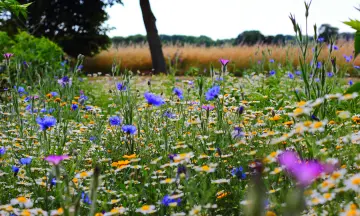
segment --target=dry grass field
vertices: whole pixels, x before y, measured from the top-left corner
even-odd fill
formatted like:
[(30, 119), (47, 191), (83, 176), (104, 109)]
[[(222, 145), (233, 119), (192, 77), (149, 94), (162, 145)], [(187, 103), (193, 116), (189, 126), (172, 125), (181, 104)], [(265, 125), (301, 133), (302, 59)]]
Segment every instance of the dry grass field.
[[(266, 61), (273, 58), (277, 63), (298, 65), (298, 48), (292, 45), (280, 46), (273, 45), (239, 46), (207, 47), (200, 47), (188, 45), (186, 46), (164, 46), (163, 49), (166, 60), (169, 62), (177, 56), (179, 60), (177, 66), (180, 75), (184, 73), (191, 68), (197, 67), (200, 71), (207, 67), (212, 63), (217, 67), (221, 64), (217, 61), (221, 58), (231, 59), (230, 69), (240, 70), (250, 68), (252, 64), (257, 63), (259, 60)], [(95, 57), (86, 59), (85, 66), (86, 70), (93, 73), (98, 72), (109, 73), (111, 70), (111, 66), (114, 60), (121, 62), (121, 68), (126, 68), (135, 71), (139, 70), (143, 72), (151, 71), (151, 59), (149, 50), (147, 45), (133, 45), (116, 48), (112, 48), (97, 55)], [(351, 69), (353, 65), (360, 65), (360, 60), (358, 58), (348, 63), (345, 60), (344, 55), (352, 55), (353, 51), (353, 42), (337, 41), (338, 50), (332, 56), (336, 56), (339, 66), (349, 65)], [(321, 59), (328, 58), (328, 49), (325, 45), (321, 57)], [(310, 47), (309, 52), (312, 52)]]

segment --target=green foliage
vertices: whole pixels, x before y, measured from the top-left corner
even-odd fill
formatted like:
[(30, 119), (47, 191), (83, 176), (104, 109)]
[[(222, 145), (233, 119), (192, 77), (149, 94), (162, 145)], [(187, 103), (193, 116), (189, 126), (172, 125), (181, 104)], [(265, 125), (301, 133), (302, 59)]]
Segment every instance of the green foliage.
[(18, 17), (20, 15), (26, 18), (27, 16), (27, 8), (32, 4), (30, 3), (24, 4), (22, 5), (17, 2), (19, 1), (13, 0), (3, 0), (1, 1), (0, 2), (0, 11), (9, 11), (13, 13)]
[(360, 82), (358, 82), (352, 85), (352, 86), (347, 89), (345, 93), (348, 94), (350, 94), (356, 92), (360, 92)]
[(16, 58), (19, 60), (34, 63), (45, 64), (43, 63), (59, 60), (65, 54), (60, 47), (56, 44), (48, 39), (43, 37), (41, 38), (37, 38), (25, 32), (22, 32), (15, 36), (13, 44), (9, 51), (15, 54)]

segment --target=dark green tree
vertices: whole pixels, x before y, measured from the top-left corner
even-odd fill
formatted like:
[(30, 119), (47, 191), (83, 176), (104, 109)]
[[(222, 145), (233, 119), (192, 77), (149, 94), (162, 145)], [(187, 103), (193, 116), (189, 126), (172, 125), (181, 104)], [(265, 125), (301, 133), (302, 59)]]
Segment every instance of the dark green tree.
[(329, 42), (331, 38), (332, 38), (336, 39), (338, 35), (339, 29), (328, 24), (322, 24), (319, 29), (319, 38), (324, 38), (325, 43), (326, 42)]
[(15, 18), (12, 13), (6, 12), (1, 14), (3, 19), (0, 23), (0, 30), (7, 31), (10, 35), (14, 35), (20, 30), (24, 30), (37, 37), (44, 36), (57, 43), (61, 46), (66, 53), (72, 56), (76, 56), (80, 53), (86, 55), (91, 56), (106, 48), (110, 45), (110, 40), (106, 34), (109, 28), (103, 27), (103, 23), (109, 18), (105, 10), (107, 6), (122, 1), (118, 0), (19, 0), (19, 4), (26, 4), (32, 2), (32, 4), (27, 8), (28, 14), (27, 18), (23, 17)]
[(265, 38), (265, 36), (260, 33), (262, 32), (255, 30), (251, 30), (253, 31), (245, 31), (239, 35), (238, 36), (235, 40), (234, 45), (238, 45), (242, 44), (249, 45), (255, 45), (256, 43), (260, 43), (264, 42)]

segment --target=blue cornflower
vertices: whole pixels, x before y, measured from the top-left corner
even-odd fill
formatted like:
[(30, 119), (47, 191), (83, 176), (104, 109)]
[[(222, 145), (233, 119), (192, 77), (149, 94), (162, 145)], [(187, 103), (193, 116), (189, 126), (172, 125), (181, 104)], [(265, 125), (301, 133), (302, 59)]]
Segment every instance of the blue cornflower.
[(320, 43), (324, 42), (325, 39), (322, 37), (320, 37), (316, 40)]
[(33, 158), (27, 157), (29, 158), (21, 158), (20, 160), (20, 164), (25, 165), (27, 165), (31, 163), (32, 159)]
[(94, 136), (92, 136), (88, 139), (92, 142), (96, 140), (96, 137)]
[(59, 95), (58, 94), (57, 92), (50, 92), (51, 96), (55, 97)]
[(350, 86), (353, 85), (353, 81), (351, 80), (350, 79), (348, 83)]
[(72, 104), (71, 106), (71, 110), (75, 111), (76, 110), (77, 110), (79, 106), (77, 105), (79, 104)]
[(93, 109), (93, 107), (88, 105), (84, 108), (88, 111), (94, 110)]
[(19, 94), (21, 96), (25, 94), (27, 94), (27, 93), (24, 88), (24, 87), (19, 86), (21, 87), (14, 86), (14, 89), (17, 90), (17, 91)]
[(241, 167), (235, 168), (233, 168), (231, 172), (232, 175), (237, 177), (239, 179), (245, 179), (246, 177), (246, 175), (244, 171), (243, 172), (243, 167), (239, 166)]
[(294, 72), (296, 73), (295, 74), (298, 76), (299, 76), (303, 73), (302, 72), (298, 70)]
[(161, 204), (165, 206), (173, 205), (177, 205), (176, 206), (180, 204), (181, 200), (180, 198), (175, 199), (168, 195), (167, 196), (166, 194), (162, 200)]
[(6, 148), (2, 147), (0, 149), (0, 156), (4, 155), (6, 151)]
[(52, 186), (56, 185), (56, 178), (52, 178), (50, 182), (51, 187)]
[(48, 112), (47, 111), (47, 109), (45, 108), (43, 108), (39, 111), (42, 113)]
[(315, 78), (314, 82), (315, 81), (316, 82), (320, 82), (320, 79), (319, 78)]
[(176, 118), (176, 114), (172, 113), (169, 111), (165, 111), (164, 113), (164, 117), (165, 116), (171, 119)]
[(65, 60), (59, 64), (62, 64), (60, 65), (64, 67), (67, 63), (67, 60)]
[(348, 63), (352, 60), (353, 56), (352, 55), (348, 56), (344, 54), (343, 57), (344, 57), (346, 62)]
[(290, 72), (289, 71), (288, 76), (290, 79), (294, 79), (294, 74), (293, 74)]
[(274, 59), (270, 59), (269, 61), (270, 63), (274, 63), (276, 61)]
[(270, 76), (274, 76), (276, 73), (276, 71), (274, 70), (272, 70), (269, 72)]
[(19, 168), (15, 166), (12, 166), (12, 170), (16, 175), (19, 171)]
[(322, 66), (322, 63), (321, 62), (317, 62), (317, 67), (319, 70)]
[(89, 204), (90, 205), (92, 203), (89, 197), (86, 193), (82, 192), (81, 197), (81, 198), (85, 204)]
[(147, 91), (144, 95), (144, 96), (147, 101), (149, 105), (160, 106), (165, 103), (161, 97), (148, 92)]
[(360, 69), (360, 66), (354, 65), (353, 67), (356, 69)]
[(28, 96), (24, 99), (24, 102), (27, 102), (31, 100), (31, 98), (32, 97)]
[(78, 100), (78, 103), (82, 105), (83, 105), (86, 103), (84, 102), (88, 100), (88, 96), (85, 95), (85, 94), (80, 94), (80, 96)]
[(55, 108), (50, 108), (48, 111), (48, 113), (53, 113), (55, 110)]
[(183, 91), (182, 90), (178, 88), (174, 88), (173, 93), (178, 96), (179, 99), (183, 99)]
[(109, 122), (111, 126), (119, 126), (120, 125), (122, 121), (120, 117), (116, 116), (113, 116), (109, 118)]
[(327, 76), (330, 78), (334, 76), (334, 73), (332, 72), (327, 72)]
[(43, 118), (39, 117), (36, 120), (36, 121), (39, 125), (40, 126), (40, 130), (45, 130), (54, 126), (55, 126), (55, 125), (57, 121), (55, 117), (51, 116), (44, 116)]
[(119, 91), (125, 91), (127, 89), (125, 85), (122, 83), (117, 83), (116, 86)]
[(84, 66), (83, 65), (79, 65), (77, 68), (77, 70), (82, 70)]
[(240, 115), (243, 114), (245, 108), (243, 107), (245, 106), (240, 106), (237, 111), (238, 111), (239, 116)]
[(206, 95), (206, 100), (212, 100), (218, 97), (218, 96), (220, 92), (220, 88), (219, 86), (215, 86), (211, 88), (206, 92), (205, 97)]
[(72, 84), (72, 79), (67, 76), (66, 76), (62, 77), (62, 78), (58, 80), (58, 83), (63, 87), (65, 87), (67, 85), (71, 86)]
[(122, 126), (123, 133), (124, 132), (128, 134), (135, 134), (137, 130), (136, 127), (137, 126), (129, 125), (126, 125)]
[[(339, 50), (338, 46), (334, 45), (332, 47), (333, 50)], [(328, 49), (332, 48), (331, 47), (331, 45), (328, 45)]]
[(313, 114), (311, 115), (311, 119), (318, 121), (320, 121), (320, 119), (316, 116)]

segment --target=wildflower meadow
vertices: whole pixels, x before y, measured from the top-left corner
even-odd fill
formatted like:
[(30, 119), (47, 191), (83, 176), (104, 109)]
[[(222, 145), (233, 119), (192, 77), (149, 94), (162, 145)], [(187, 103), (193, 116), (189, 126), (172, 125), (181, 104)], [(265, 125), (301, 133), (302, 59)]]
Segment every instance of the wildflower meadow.
[(163, 75), (140, 77), (134, 71), (122, 70), (117, 62), (113, 63), (108, 85), (97, 89), (98, 83), (84, 75), (83, 66), (84, 56), (80, 54), (75, 62), (53, 59), (44, 63), (35, 63), (20, 61), (16, 53), (4, 53), (1, 74), (0, 109), (0, 215), (66, 215), (94, 215), (98, 216), (119, 215), (247, 215), (251, 216), (298, 215), (360, 215), (360, 131), (359, 84), (356, 78), (347, 78), (348, 69), (359, 70), (360, 66), (339, 67), (335, 56), (342, 55), (335, 42), (325, 43), (321, 37), (310, 38), (300, 29), (295, 17), (291, 16), (299, 52), (297, 56), (299, 66), (291, 68), (278, 62), (270, 56), (243, 73), (243, 77), (238, 77), (228, 68), (232, 60), (224, 57), (196, 76), (177, 77), (174, 73)]

